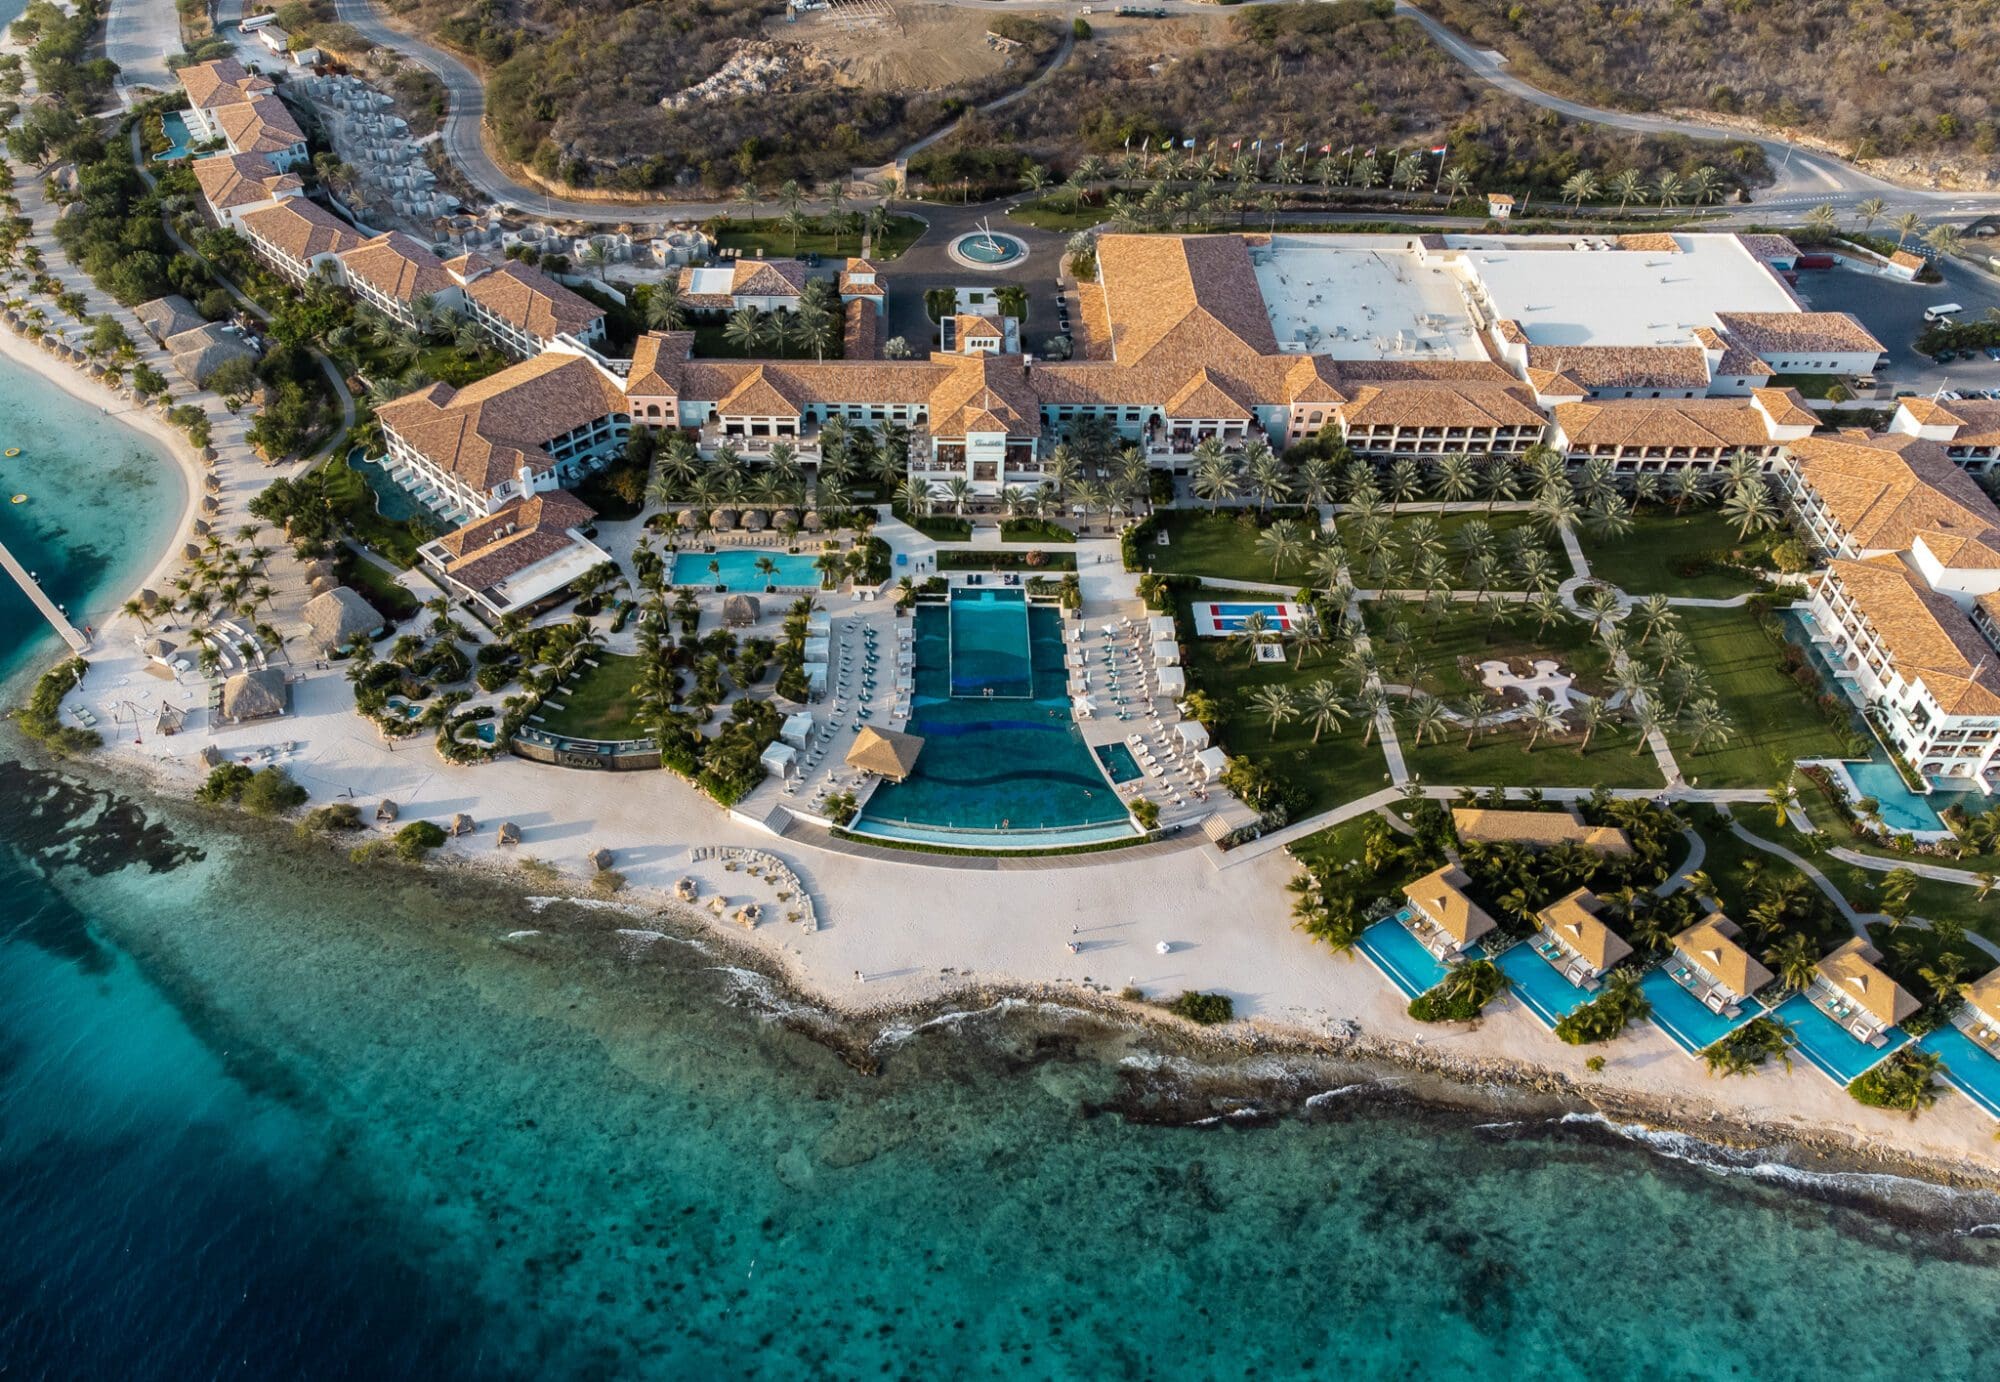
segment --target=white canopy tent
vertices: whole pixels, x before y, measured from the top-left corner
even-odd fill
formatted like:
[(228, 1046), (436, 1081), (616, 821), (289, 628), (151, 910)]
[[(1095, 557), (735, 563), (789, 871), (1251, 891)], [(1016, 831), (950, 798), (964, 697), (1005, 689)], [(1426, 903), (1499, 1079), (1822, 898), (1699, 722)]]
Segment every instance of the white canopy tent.
[(814, 719), (810, 713), (801, 711), (790, 715), (782, 724), (779, 738), (781, 742), (802, 748), (812, 735), (814, 728)]
[(1185, 694), (1186, 684), (1183, 669), (1177, 666), (1162, 666), (1155, 671), (1155, 678), (1159, 694), (1177, 698)]
[(1207, 748), (1210, 743), (1210, 736), (1205, 726), (1198, 721), (1185, 720), (1176, 726), (1176, 736), (1186, 747), (1198, 750)]
[(808, 663), (825, 663), (829, 658), (829, 640), (824, 637), (808, 637), (803, 644), (802, 651), (804, 660)]
[(823, 610), (815, 610), (809, 616), (806, 630), (808, 638), (824, 638), (830, 634), (830, 614)]
[(1172, 639), (1178, 637), (1174, 619), (1170, 616), (1156, 615), (1149, 618), (1148, 625), (1149, 635), (1153, 640)]
[(767, 746), (760, 757), (760, 761), (767, 770), (782, 778), (788, 778), (791, 774), (798, 754), (792, 745), (777, 741)]
[(1178, 665), (1180, 661), (1180, 652), (1177, 642), (1170, 638), (1155, 641), (1152, 646), (1153, 655), (1156, 662), (1164, 666)]
[(1072, 701), (1074, 714), (1077, 718), (1084, 719), (1093, 718), (1096, 710), (1096, 704), (1092, 697), (1086, 694), (1077, 694)]
[(1227, 755), (1218, 747), (1211, 746), (1202, 750), (1196, 757), (1195, 768), (1205, 782), (1213, 782), (1223, 774), (1227, 767)]

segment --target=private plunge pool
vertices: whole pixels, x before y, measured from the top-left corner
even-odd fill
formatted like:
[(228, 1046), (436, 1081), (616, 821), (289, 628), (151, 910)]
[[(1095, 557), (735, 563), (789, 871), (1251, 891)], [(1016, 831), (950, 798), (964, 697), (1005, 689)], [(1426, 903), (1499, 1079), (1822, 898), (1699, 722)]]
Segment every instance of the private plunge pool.
[(979, 587), (954, 590), (950, 604), (919, 605), (914, 613), (914, 679), (911, 717), (904, 730), (924, 740), (909, 778), (879, 785), (851, 828), (855, 833), (959, 847), (990, 848), (1059, 847), (1128, 837), (1137, 833), (1128, 811), (1070, 714), (1059, 610), (1029, 603), (1021, 589)]

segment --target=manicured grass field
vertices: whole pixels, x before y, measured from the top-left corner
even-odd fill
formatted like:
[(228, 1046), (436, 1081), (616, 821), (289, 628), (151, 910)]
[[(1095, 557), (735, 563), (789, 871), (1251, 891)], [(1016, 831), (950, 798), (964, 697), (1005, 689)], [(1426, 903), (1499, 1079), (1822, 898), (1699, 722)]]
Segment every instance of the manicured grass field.
[[(827, 227), (823, 218), (808, 218), (806, 228), (796, 237), (784, 227), (774, 206), (759, 206), (756, 219), (713, 220), (706, 227), (716, 238), (717, 247), (738, 250), (746, 257), (786, 258), (816, 253), (829, 257), (846, 257), (860, 253), (860, 232), (849, 230), (836, 235)], [(887, 260), (900, 256), (925, 232), (927, 224), (912, 215), (891, 216), (882, 235), (871, 244), (871, 259)]]
[(1691, 660), (1706, 671), (1722, 708), (1734, 724), (1736, 734), (1726, 743), (1696, 754), (1684, 731), (1668, 730), (1669, 740), (1684, 776), (1695, 786), (1764, 788), (1788, 776), (1798, 758), (1841, 757), (1845, 751), (1844, 737), (1828, 724), (1808, 695), (1779, 668), (1779, 652), (1750, 609), (1679, 609), (1681, 627), (1689, 639)]
[[(1379, 577), (1369, 568), (1365, 553), (1354, 543), (1357, 526), (1353, 519), (1342, 517), (1335, 522), (1343, 542), (1348, 548), (1356, 585), (1367, 587), (1397, 588), (1414, 584), (1408, 534), (1414, 524), (1423, 519), (1433, 523), (1444, 543), (1445, 566), (1455, 583), (1463, 578), (1464, 556), (1457, 540), (1459, 533), (1472, 522), (1485, 522), (1497, 536), (1531, 525), (1532, 515), (1517, 511), (1422, 514), (1403, 511), (1390, 524), (1396, 558), (1395, 565)], [(1559, 544), (1544, 539), (1542, 545), (1556, 558), (1555, 567), (1559, 580), (1571, 574)], [(1516, 577), (1503, 569), (1493, 577), (1489, 589), (1511, 589), (1521, 587)], [(1503, 558), (1507, 550), (1504, 542), (1495, 546), (1495, 555)]]
[(1586, 529), (1579, 532), (1579, 540), (1594, 576), (1637, 596), (1660, 593), (1676, 596), (1725, 598), (1757, 589), (1756, 580), (1745, 572), (1723, 568), (1696, 570), (1703, 561), (1748, 560), (1767, 551), (1773, 540), (1767, 534), (1739, 542), (1731, 525), (1715, 510), (1691, 508), (1677, 516), (1666, 506), (1636, 516), (1633, 531), (1618, 537), (1595, 535)]
[(1576, 752), (1582, 736), (1541, 737), (1532, 753), (1525, 751), (1529, 732), (1514, 725), (1480, 733), (1469, 751), (1464, 748), (1465, 729), (1447, 727), (1442, 738), (1428, 738), (1422, 748), (1415, 747), (1409, 724), (1399, 721), (1398, 730), (1407, 768), (1428, 786), (1585, 787), (1642, 788), (1663, 786), (1665, 781), (1651, 752), (1638, 749), (1637, 733), (1628, 725), (1606, 726), (1593, 735), (1587, 753)]
[(1257, 582), (1299, 588), (1312, 578), (1303, 559), (1284, 566), (1274, 577), (1271, 559), (1257, 548), (1259, 530), (1249, 511), (1235, 510), (1175, 510), (1159, 513), (1156, 526), (1170, 534), (1170, 541), (1165, 547), (1150, 539), (1140, 544), (1141, 554), (1155, 572)]
[(1520, 606), (1454, 601), (1438, 616), (1427, 613), (1421, 600), (1403, 603), (1400, 619), (1408, 631), (1408, 642), (1400, 649), (1385, 636), (1387, 606), (1381, 601), (1369, 601), (1362, 607), (1384, 680), (1415, 686), (1445, 699), (1466, 698), (1482, 686), (1475, 669), (1477, 662), (1550, 659), (1577, 678), (1577, 689), (1595, 694), (1610, 691), (1609, 658), (1583, 621), (1566, 615), (1542, 626)]
[(1338, 866), (1360, 859), (1363, 853), (1369, 815), (1362, 815), (1294, 841), (1289, 847), (1291, 854), (1310, 867)]
[(596, 667), (586, 667), (551, 696), (566, 703), (558, 710), (544, 703), (539, 728), (555, 733), (593, 739), (612, 740), (639, 738), (647, 732), (640, 722), (635, 687), (644, 665), (642, 658), (600, 653)]
[[(1299, 815), (1321, 812), (1388, 786), (1386, 762), (1377, 742), (1362, 743), (1365, 727), (1357, 717), (1322, 734), (1314, 745), (1312, 727), (1301, 717), (1279, 726), (1274, 736), (1268, 721), (1247, 704), (1248, 697), (1264, 685), (1281, 684), (1298, 691), (1320, 678), (1340, 679), (1331, 657), (1309, 658), (1300, 670), (1289, 660), (1283, 663), (1252, 663), (1228, 640), (1196, 638), (1182, 648), (1191, 686), (1219, 699), (1226, 707), (1220, 723), (1212, 726), (1216, 740), (1229, 754), (1246, 756), (1303, 789), (1310, 802)], [(1192, 598), (1214, 598), (1227, 592), (1208, 591)]]

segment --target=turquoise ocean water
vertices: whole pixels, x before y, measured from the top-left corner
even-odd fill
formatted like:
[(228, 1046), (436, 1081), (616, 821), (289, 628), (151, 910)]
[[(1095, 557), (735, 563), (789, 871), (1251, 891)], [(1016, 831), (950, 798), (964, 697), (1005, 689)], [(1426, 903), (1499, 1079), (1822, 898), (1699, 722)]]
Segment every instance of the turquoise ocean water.
[[(1262, 1058), (1217, 1071), (1138, 1032), (1031, 1005), (981, 1010), (847, 1039), (712, 948), (602, 909), (536, 905), (466, 877), (361, 869), (240, 821), (133, 801), (21, 766), (0, 737), (0, 1258), (0, 1356), (10, 1377), (357, 1377), (1284, 1377), (1791, 1378), (1991, 1375), (2000, 1322), (2000, 1204), (1876, 1179), (1792, 1178), (1670, 1139), (1651, 1144), (1526, 1108), (1476, 1113), (1431, 1108), (1367, 1074)], [(81, 520), (65, 540), (101, 541)]]

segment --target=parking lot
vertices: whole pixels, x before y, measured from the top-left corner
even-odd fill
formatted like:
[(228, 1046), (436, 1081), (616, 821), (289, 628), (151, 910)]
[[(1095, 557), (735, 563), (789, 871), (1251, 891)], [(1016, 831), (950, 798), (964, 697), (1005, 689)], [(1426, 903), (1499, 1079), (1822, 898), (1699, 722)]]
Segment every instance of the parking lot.
[(1845, 268), (1800, 273), (1798, 292), (1814, 310), (1851, 312), (1884, 344), (1891, 365), (1876, 375), (1884, 398), (1900, 388), (1928, 394), (1941, 388), (1964, 390), (2000, 389), (2000, 364), (1981, 355), (1940, 366), (1911, 348), (1925, 327), (1924, 310), (1933, 305), (1955, 301), (1965, 308), (1958, 320), (1972, 322), (1985, 319), (1988, 309), (2000, 309), (2000, 281), (1962, 264), (1948, 262), (1940, 266), (1945, 282), (1938, 284), (1910, 284)]

